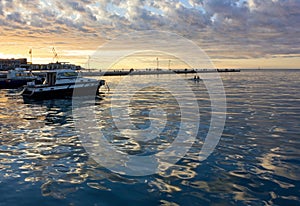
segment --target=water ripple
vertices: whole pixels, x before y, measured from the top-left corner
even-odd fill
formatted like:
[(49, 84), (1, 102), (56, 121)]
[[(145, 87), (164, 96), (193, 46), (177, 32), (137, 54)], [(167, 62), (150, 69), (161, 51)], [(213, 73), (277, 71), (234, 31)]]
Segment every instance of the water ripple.
[[(175, 165), (155, 175), (135, 178), (112, 173), (91, 159), (82, 146), (75, 127), (71, 100), (55, 100), (24, 103), (21, 98), (6, 96), (6, 90), (0, 90), (0, 201), (5, 205), (16, 205), (20, 200), (24, 200), (24, 205), (32, 205), (32, 202), (49, 202), (49, 204), (82, 205), (83, 199), (87, 205), (120, 205), (126, 202), (136, 205), (146, 204), (153, 205), (299, 205), (300, 181), (300, 149), (299, 128), (300, 112), (299, 102), (300, 98), (300, 73), (285, 72), (281, 73), (246, 72), (238, 74), (222, 74), (223, 81), (227, 96), (227, 119), (222, 137), (214, 153), (205, 162), (199, 162), (198, 156), (209, 128), (211, 113), (209, 96), (202, 82), (188, 82), (195, 93), (199, 104), (200, 122), (197, 139), (186, 155)], [(150, 127), (151, 120), (156, 120), (160, 124), (164, 124), (163, 120), (150, 115), (150, 110), (158, 108), (164, 110), (167, 123), (157, 138), (146, 141), (134, 138), (138, 134), (131, 130), (119, 131), (112, 118), (110, 96), (94, 105), (97, 127), (113, 145), (122, 151), (132, 155), (147, 155), (162, 151), (172, 143), (178, 133), (181, 119), (180, 108), (172, 95), (162, 90), (158, 91), (153, 88), (146, 88), (135, 95), (129, 107), (129, 114), (133, 123), (137, 128), (146, 129)], [(108, 77), (113, 91), (121, 77)], [(157, 76), (168, 83), (172, 81), (172, 76)], [(123, 101), (125, 97), (123, 92), (118, 101)], [(146, 83), (149, 79), (136, 76), (131, 78), (142, 78)], [(168, 166), (161, 163), (161, 167)]]

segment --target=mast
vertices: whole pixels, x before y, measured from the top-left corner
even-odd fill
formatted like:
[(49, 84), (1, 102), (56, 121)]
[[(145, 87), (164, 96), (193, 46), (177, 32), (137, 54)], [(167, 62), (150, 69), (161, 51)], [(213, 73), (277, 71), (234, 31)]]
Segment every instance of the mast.
[(32, 60), (32, 47), (29, 51), (30, 56), (30, 60), (31, 64), (33, 63)]
[(90, 73), (90, 56), (88, 56), (88, 70)]

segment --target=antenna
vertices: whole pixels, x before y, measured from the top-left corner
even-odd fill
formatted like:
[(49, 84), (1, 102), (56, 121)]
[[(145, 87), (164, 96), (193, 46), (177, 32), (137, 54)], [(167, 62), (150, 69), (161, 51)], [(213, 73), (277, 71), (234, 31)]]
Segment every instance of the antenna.
[(159, 60), (157, 56), (156, 61), (157, 59), (157, 71), (159, 68)]

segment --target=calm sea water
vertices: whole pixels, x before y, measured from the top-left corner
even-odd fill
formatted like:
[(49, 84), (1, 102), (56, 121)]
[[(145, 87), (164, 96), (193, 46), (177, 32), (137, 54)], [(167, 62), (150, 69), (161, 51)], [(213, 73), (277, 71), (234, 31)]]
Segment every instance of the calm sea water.
[[(197, 139), (187, 154), (175, 165), (164, 171), (154, 175), (138, 177), (130, 177), (114, 173), (100, 165), (89, 156), (82, 145), (74, 124), (74, 118), (72, 112), (72, 100), (54, 100), (24, 103), (22, 98), (15, 96), (7, 96), (8, 91), (0, 90), (0, 205), (300, 205), (300, 72), (242, 72), (222, 74), (227, 100), (227, 116), (224, 131), (219, 143), (207, 160), (199, 162), (198, 157), (205, 135), (208, 131), (210, 122), (210, 104), (209, 97), (202, 82), (189, 81), (188, 84), (194, 91), (198, 102), (201, 121)], [(129, 133), (123, 136), (118, 135), (110, 113), (111, 109), (110, 100), (116, 84), (123, 77), (106, 77), (112, 91), (102, 100), (97, 100), (95, 107), (99, 127), (118, 148), (131, 154), (149, 154), (154, 153), (168, 146), (176, 137), (180, 123), (179, 107), (170, 93), (147, 88), (135, 96), (135, 100), (130, 104), (132, 123), (138, 127), (149, 127), (149, 111), (157, 106), (166, 111), (167, 120), (166, 129), (162, 131), (162, 138), (142, 143), (131, 138)], [(157, 79), (172, 83), (172, 75), (161, 75), (159, 76), (132, 76), (144, 83)], [(183, 74), (182, 78), (192, 78)], [(185, 90), (178, 85), (178, 90)]]

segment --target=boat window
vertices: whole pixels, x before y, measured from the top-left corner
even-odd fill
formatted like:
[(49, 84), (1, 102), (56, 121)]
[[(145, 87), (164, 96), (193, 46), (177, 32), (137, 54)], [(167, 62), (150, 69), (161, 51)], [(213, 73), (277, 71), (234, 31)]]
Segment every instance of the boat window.
[(78, 73), (76, 72), (66, 72), (62, 73), (58, 73), (58, 76), (61, 77), (77, 77), (78, 75)]
[(79, 75), (75, 72), (66, 72), (65, 71), (64, 76), (69, 76), (72, 77), (77, 76)]

